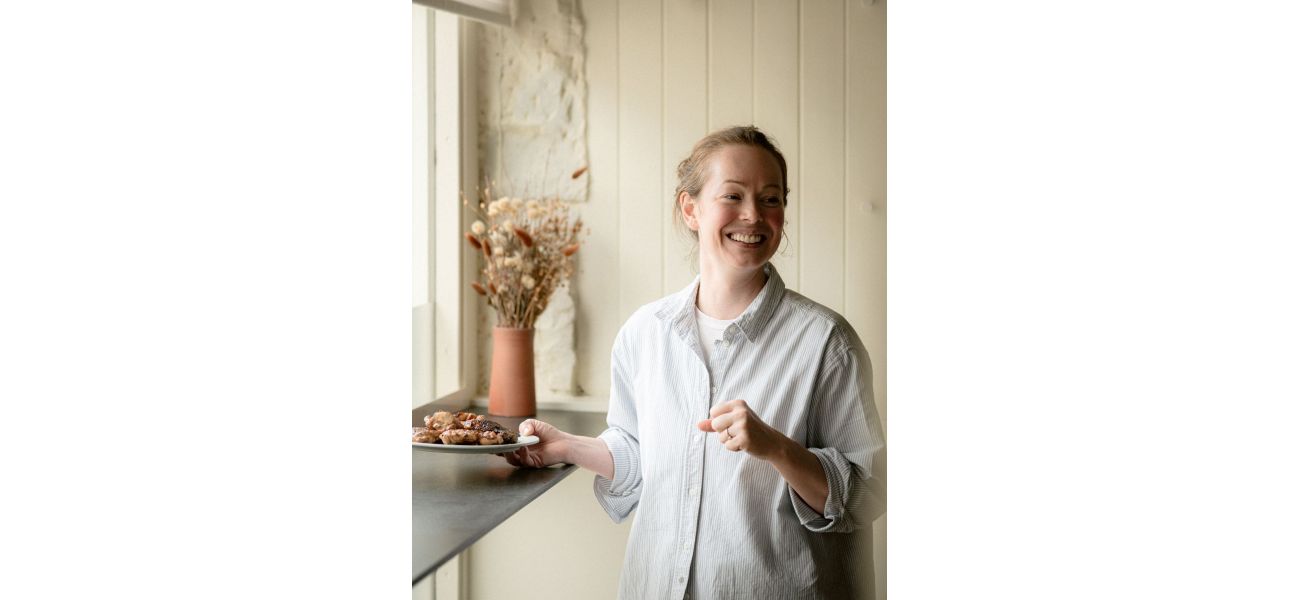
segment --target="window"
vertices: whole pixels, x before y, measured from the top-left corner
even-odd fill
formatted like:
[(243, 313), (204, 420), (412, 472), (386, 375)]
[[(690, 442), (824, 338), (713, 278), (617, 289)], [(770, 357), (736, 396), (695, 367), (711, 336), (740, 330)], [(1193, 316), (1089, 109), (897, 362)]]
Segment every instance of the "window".
[(476, 267), (477, 256), (465, 251), (466, 212), (461, 203), (461, 189), (472, 194), (477, 176), (475, 111), (461, 108), (473, 106), (473, 69), (463, 67), (470, 62), (469, 30), (457, 15), (413, 4), (413, 195), (413, 407), (440, 400), (465, 404), (476, 389), (474, 321), (477, 309), (464, 275)]

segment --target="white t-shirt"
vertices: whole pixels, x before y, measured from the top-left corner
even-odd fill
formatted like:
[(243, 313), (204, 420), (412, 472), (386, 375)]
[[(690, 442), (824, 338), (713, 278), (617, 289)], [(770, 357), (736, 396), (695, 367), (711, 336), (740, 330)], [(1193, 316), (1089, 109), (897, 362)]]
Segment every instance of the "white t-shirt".
[(715, 343), (721, 340), (725, 331), (736, 319), (722, 320), (708, 316), (696, 306), (695, 312), (701, 347), (703, 351), (706, 364), (711, 362), (711, 353), (714, 349)]

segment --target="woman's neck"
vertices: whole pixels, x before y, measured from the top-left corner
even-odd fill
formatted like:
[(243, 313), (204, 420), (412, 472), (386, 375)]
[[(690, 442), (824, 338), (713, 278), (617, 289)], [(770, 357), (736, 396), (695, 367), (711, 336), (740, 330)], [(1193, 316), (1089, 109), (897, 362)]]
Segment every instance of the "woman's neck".
[(695, 305), (705, 314), (716, 319), (729, 320), (739, 317), (758, 295), (766, 283), (767, 276), (763, 267), (751, 272), (725, 271), (721, 269), (713, 269), (701, 264), (701, 278)]

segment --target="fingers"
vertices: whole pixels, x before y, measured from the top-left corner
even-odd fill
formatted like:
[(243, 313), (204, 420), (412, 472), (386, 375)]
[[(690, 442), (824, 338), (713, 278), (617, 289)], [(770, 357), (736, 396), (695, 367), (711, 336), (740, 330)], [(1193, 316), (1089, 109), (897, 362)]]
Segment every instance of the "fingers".
[(748, 436), (743, 430), (737, 431), (733, 434), (732, 429), (725, 428), (718, 433), (718, 440), (728, 450), (735, 452), (748, 448)]
[(751, 426), (757, 426), (761, 422), (756, 419), (751, 419), (751, 413), (745, 399), (736, 399), (715, 405), (710, 411), (710, 418), (698, 421), (696, 426), (699, 430), (707, 432), (717, 432), (719, 442), (727, 449), (734, 452), (745, 450), (749, 447)]
[(744, 423), (749, 413), (748, 407), (744, 400), (737, 399), (722, 403), (714, 407), (710, 411), (711, 422), (707, 429), (701, 426), (703, 431), (721, 431), (734, 423)]
[(714, 406), (710, 410), (710, 417), (716, 417), (732, 410), (735, 400), (720, 403)]
[(520, 435), (534, 435), (540, 438), (542, 442), (552, 441), (564, 436), (564, 432), (550, 424), (539, 420), (530, 418), (520, 423), (518, 430)]
[(514, 452), (507, 452), (503, 453), (497, 453), (496, 455), (503, 458), (510, 464), (516, 467), (520, 466), (520, 461), (516, 456)]
[[(743, 416), (735, 413), (727, 413), (710, 420), (710, 430), (717, 432), (721, 432), (730, 428), (738, 423), (743, 424)], [(737, 429), (741, 428), (738, 424)]]
[(522, 466), (536, 467), (540, 460), (540, 456), (526, 448), (520, 448), (515, 451), (515, 456)]
[(742, 399), (735, 399), (721, 403), (711, 408), (710, 413), (710, 417), (716, 417), (724, 413), (733, 411), (737, 409), (748, 409), (747, 403)]
[(532, 453), (526, 448), (520, 448), (511, 452), (496, 453), (496, 455), (502, 457), (511, 465), (517, 467), (538, 467), (541, 460), (539, 456)]

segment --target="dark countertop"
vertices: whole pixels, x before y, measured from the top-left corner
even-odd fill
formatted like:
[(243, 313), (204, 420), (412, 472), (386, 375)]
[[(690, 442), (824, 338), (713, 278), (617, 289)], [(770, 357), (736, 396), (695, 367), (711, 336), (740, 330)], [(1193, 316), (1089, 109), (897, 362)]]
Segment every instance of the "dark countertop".
[[(521, 469), (511, 466), (502, 458), (492, 454), (446, 454), (413, 448), (412, 468), (413, 523), (413, 584), (424, 578), (569, 475), (579, 470), (576, 466), (566, 465), (540, 469)], [(605, 413), (553, 410), (539, 410), (537, 418), (575, 435), (596, 436), (606, 428)], [(412, 426), (423, 426), (423, 417), (438, 410), (454, 410), (430, 404), (412, 410)], [(491, 417), (491, 419), (515, 430), (525, 418)], [(469, 407), (470, 411), (485, 414), (485, 407)]]

